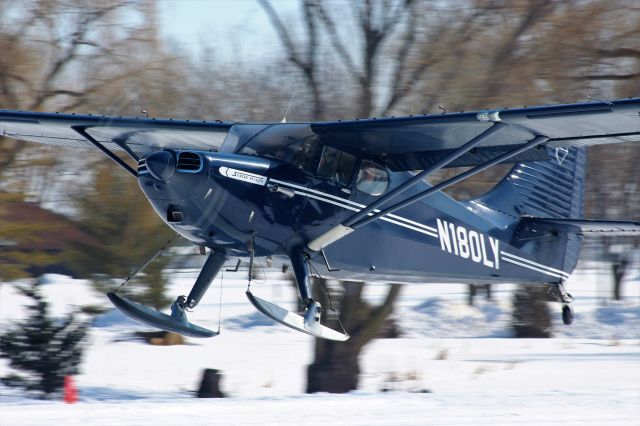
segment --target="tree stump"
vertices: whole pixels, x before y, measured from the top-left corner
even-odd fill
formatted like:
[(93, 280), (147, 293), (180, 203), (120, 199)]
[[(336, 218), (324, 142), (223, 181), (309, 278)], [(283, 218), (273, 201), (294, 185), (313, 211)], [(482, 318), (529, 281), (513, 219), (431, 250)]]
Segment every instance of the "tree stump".
[(220, 382), (222, 378), (222, 374), (216, 369), (205, 369), (203, 373), (202, 379), (197, 394), (197, 398), (222, 398), (226, 397), (224, 393), (220, 390)]

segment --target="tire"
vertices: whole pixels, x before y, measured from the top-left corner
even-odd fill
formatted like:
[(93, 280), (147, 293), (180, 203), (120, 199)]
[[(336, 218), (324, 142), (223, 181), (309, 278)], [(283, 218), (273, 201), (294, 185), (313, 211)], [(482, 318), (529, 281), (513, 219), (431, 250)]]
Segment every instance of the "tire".
[(572, 307), (569, 305), (564, 305), (562, 308), (562, 317), (564, 325), (571, 325), (574, 319), (574, 315)]

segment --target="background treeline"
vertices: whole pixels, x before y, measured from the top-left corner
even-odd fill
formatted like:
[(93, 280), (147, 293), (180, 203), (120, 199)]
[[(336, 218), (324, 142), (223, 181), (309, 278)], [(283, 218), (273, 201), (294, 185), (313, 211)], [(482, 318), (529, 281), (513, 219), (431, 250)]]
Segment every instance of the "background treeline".
[[(161, 37), (158, 5), (153, 0), (108, 0), (98, 3), (87, 0), (0, 0), (0, 108), (119, 115), (142, 115), (141, 109), (156, 117), (237, 120), (280, 120), (295, 92), (287, 121), (413, 114), (587, 100), (587, 96), (605, 98), (640, 96), (640, 7), (636, 1), (466, 0), (441, 2), (420, 0), (336, 1), (300, 0), (298, 10), (265, 0), (257, 0), (277, 36), (278, 46), (254, 46), (231, 53), (205, 41), (197, 54)], [(82, 277), (92, 273), (123, 277), (170, 236), (138, 191), (137, 184), (93, 152), (65, 150), (0, 138), (0, 280), (37, 273), (51, 263)], [(590, 148), (586, 217), (640, 219), (640, 150), (630, 145)], [(502, 166), (450, 190), (455, 197), (467, 197), (485, 191), (507, 168)], [(56, 247), (45, 244), (50, 231), (67, 227), (78, 231), (72, 239), (67, 231), (55, 233)], [(25, 202), (45, 209), (53, 215), (21, 214)], [(228, 37), (242, 38), (242, 33), (235, 32)]]

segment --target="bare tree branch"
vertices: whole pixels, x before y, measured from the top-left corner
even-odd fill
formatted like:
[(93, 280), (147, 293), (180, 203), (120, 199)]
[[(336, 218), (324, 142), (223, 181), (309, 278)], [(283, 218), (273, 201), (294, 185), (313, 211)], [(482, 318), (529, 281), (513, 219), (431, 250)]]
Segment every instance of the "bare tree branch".
[[(498, 50), (497, 54), (493, 58), (490, 71), (487, 75), (498, 76), (499, 70), (508, 67), (513, 57), (517, 51), (516, 47), (519, 39), (532, 27), (551, 12), (557, 6), (553, 0), (535, 0), (527, 4), (528, 8), (520, 23)], [(495, 97), (499, 90), (501, 82), (501, 78), (491, 78), (485, 88), (483, 98), (490, 98)]]
[(618, 48), (610, 50), (604, 49), (596, 49), (596, 53), (601, 57), (608, 58), (640, 58), (640, 50), (636, 49), (628, 48)]
[(316, 57), (319, 51), (319, 43), (316, 24), (314, 16), (314, 11), (318, 7), (314, 0), (304, 0), (302, 4), (305, 24), (307, 29), (307, 50), (304, 59), (295, 46), (288, 31), (268, 0), (258, 0), (267, 14), (272, 24), (275, 28), (287, 52), (289, 60), (301, 70), (311, 90), (313, 98), (313, 111), (314, 119), (319, 119), (323, 118), (324, 108), (321, 96), (319, 84), (316, 78)]
[(117, 3), (87, 14), (77, 22), (77, 26), (72, 34), (73, 38), (70, 45), (64, 53), (54, 62), (49, 70), (44, 77), (41, 90), (29, 107), (29, 109), (39, 109), (43, 104), (47, 100), (51, 97), (49, 88), (53, 81), (58, 77), (68, 64), (69, 64), (77, 57), (80, 46), (92, 44), (84, 38), (88, 31), (92, 28), (92, 24), (99, 20), (107, 14), (125, 5), (127, 3)]
[(273, 8), (269, 0), (258, 0), (259, 3), (263, 8), (267, 14), (271, 22), (278, 34), (280, 39), (284, 45), (290, 60), (301, 68), (305, 66), (305, 64), (301, 59), (292, 41), (288, 31), (286, 29), (280, 18)]
[(356, 66), (353, 60), (347, 50), (343, 42), (340, 38), (335, 23), (331, 17), (329, 16), (322, 3), (316, 3), (318, 15), (325, 27), (329, 36), (330, 41), (334, 49), (343, 62), (350, 74), (355, 77), (358, 81), (362, 82), (362, 77), (361, 73)]
[[(388, 17), (383, 23), (380, 29), (381, 34), (387, 35), (392, 33), (394, 29), (401, 21), (403, 16), (407, 10), (411, 7), (415, 0), (403, 0), (403, 2), (397, 6), (396, 5), (395, 11), (387, 10), (383, 12)], [(388, 9), (392, 8), (389, 5)]]
[(373, 336), (392, 312), (395, 302), (399, 295), (402, 287), (400, 284), (391, 284), (384, 303), (372, 310), (368, 319), (360, 329), (354, 331), (352, 339), (355, 339), (351, 343), (356, 347), (361, 348), (370, 341)]
[(429, 64), (428, 61), (424, 61), (417, 67), (418, 73), (414, 72), (409, 79), (403, 78), (410, 52), (416, 41), (416, 15), (413, 13), (409, 13), (407, 24), (406, 23), (405, 37), (394, 61), (395, 67), (391, 81), (394, 83), (392, 94), (386, 105), (382, 111), (382, 115), (387, 115), (392, 108), (408, 93), (411, 87)]
[(625, 74), (591, 74), (576, 76), (565, 77), (565, 79), (572, 80), (593, 80), (597, 81), (600, 80), (619, 81), (632, 80), (640, 77), (640, 71), (635, 73)]

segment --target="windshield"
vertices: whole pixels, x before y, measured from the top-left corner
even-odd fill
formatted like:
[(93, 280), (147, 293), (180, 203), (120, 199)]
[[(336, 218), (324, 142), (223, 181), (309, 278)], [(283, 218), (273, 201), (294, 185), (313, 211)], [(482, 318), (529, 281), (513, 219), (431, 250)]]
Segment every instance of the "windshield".
[(318, 148), (318, 136), (312, 132), (308, 124), (239, 124), (232, 127), (221, 148), (221, 152), (234, 153), (248, 155), (254, 155), (276, 159), (300, 169), (312, 171), (316, 160), (316, 155)]

